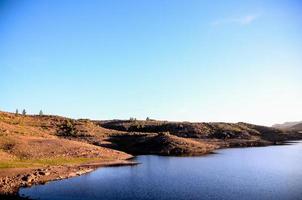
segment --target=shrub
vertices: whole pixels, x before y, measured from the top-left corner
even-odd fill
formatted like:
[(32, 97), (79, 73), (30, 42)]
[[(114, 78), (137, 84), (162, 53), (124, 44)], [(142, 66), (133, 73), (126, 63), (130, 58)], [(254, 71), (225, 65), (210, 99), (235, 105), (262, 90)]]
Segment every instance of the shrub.
[(70, 120), (65, 120), (64, 122), (59, 128), (58, 134), (62, 136), (75, 136), (77, 135), (77, 131), (75, 127), (73, 122)]
[(136, 118), (130, 117), (130, 121), (136, 121)]

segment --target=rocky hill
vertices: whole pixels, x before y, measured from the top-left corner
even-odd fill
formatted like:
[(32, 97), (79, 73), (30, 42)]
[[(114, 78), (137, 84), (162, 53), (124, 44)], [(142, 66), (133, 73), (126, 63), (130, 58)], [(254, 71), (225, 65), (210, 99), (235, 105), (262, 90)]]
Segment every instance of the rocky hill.
[(127, 133), (125, 134), (113, 136), (108, 139), (111, 143), (111, 148), (120, 150), (135, 155), (145, 155), (149, 154), (164, 155), (188, 156), (201, 155), (211, 152), (219, 147), (218, 145), (212, 144), (209, 142), (200, 141), (196, 141), (191, 138), (184, 138), (175, 136), (168, 133)]
[[(83, 142), (68, 139), (68, 136), (77, 137), (93, 137), (104, 137), (108, 135), (118, 133), (117, 131), (108, 130), (98, 126), (88, 120), (76, 120), (55, 116), (25, 116), (2, 112), (0, 114), (0, 155), (1, 161), (6, 160), (8, 166), (10, 161), (16, 164), (14, 161), (28, 159), (37, 160), (46, 158), (48, 159), (71, 158), (86, 158), (115, 159), (127, 157), (127, 154), (102, 147), (93, 145)], [(5, 166), (2, 161), (0, 168)]]
[(73, 137), (95, 136), (100, 137), (118, 132), (105, 129), (96, 125), (91, 122), (83, 120), (74, 120), (56, 116), (26, 116), (11, 114), (13, 113), (0, 112), (0, 195), (0, 199), (7, 198), (1, 196), (3, 194), (15, 193), (20, 186), (29, 186), (32, 184), (44, 182), (49, 180), (65, 178), (89, 171), (88, 165), (115, 163), (123, 163), (132, 156), (126, 153), (104, 147), (93, 145), (82, 141), (70, 140), (67, 136), (69, 135)]
[(221, 122), (213, 123), (201, 123), (179, 122), (158, 121), (152, 120), (153, 121), (125, 120), (114, 120), (112, 121), (94, 121), (99, 125), (105, 128), (110, 129), (129, 132), (157, 133), (163, 132), (167, 132), (173, 135), (184, 138), (206, 139), (207, 140), (211, 139), (224, 140), (238, 139), (247, 140), (266, 140), (271, 142), (275, 142), (284, 140), (293, 139), (301, 136), (291, 131), (285, 131), (280, 129), (250, 124), (241, 122), (237, 123), (225, 123)]

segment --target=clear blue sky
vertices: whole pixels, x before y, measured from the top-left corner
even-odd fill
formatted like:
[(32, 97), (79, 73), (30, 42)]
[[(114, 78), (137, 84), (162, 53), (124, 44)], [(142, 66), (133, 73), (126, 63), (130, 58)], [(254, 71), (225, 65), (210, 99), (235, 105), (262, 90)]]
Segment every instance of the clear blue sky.
[(54, 0), (28, 1), (0, 0), (0, 110), (15, 112), (15, 108), (25, 109), (30, 113), (38, 113), (41, 108), (45, 113), (80, 118), (106, 119), (136, 117), (143, 119), (147, 117), (181, 121), (221, 121), (232, 122), (243, 121), (267, 125), (285, 121), (302, 120), (302, 2), (298, 0), (280, 1), (276, 0), (228, 1), (157, 0), (71, 1)]

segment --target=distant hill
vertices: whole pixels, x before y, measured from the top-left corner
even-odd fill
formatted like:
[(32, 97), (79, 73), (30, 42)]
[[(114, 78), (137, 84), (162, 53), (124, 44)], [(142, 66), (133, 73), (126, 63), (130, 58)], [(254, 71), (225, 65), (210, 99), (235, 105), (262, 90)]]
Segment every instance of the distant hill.
[(95, 121), (95, 123), (106, 129), (130, 132), (152, 133), (156, 133), (167, 132), (172, 135), (183, 138), (193, 138), (201, 140), (216, 140), (225, 142), (229, 143), (235, 141), (265, 141), (273, 143), (277, 141), (282, 141), (290, 139), (294, 139), (301, 136), (294, 133), (275, 128), (256, 125), (246, 123), (242, 122), (237, 123), (233, 123), (215, 122), (209, 123), (171, 122), (167, 121), (145, 120), (113, 120), (111, 121)]
[(298, 131), (302, 131), (302, 123), (298, 123), (300, 124), (296, 124), (290, 128), (292, 129), (290, 130)]
[(296, 122), (286, 122), (282, 124), (276, 124), (271, 127), (278, 128), (284, 130), (298, 131), (302, 131), (302, 121), (298, 121)]

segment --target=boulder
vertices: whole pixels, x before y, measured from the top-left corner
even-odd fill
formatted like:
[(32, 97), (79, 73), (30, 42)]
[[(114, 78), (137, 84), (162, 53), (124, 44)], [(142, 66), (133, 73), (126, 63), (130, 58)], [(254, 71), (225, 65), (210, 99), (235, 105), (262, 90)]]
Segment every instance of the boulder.
[(25, 181), (29, 183), (33, 181), (35, 177), (35, 176), (31, 174), (28, 174), (24, 176), (23, 175), (22, 180)]

